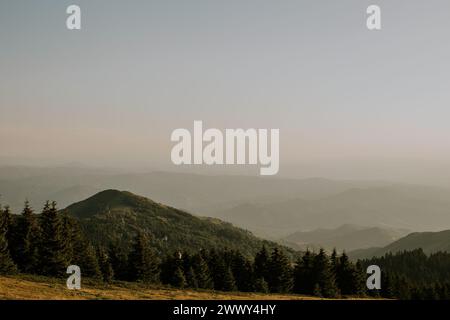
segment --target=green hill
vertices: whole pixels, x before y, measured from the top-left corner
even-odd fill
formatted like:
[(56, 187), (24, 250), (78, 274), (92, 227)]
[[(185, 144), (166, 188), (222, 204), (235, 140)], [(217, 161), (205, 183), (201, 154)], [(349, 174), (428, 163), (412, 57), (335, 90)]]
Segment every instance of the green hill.
[(70, 205), (63, 211), (79, 220), (85, 233), (93, 243), (103, 245), (114, 243), (118, 244), (122, 247), (127, 248), (138, 231), (149, 233), (152, 237), (153, 245), (161, 251), (182, 250), (194, 250), (226, 247), (232, 249), (239, 249), (243, 254), (254, 255), (264, 244), (270, 248), (279, 245), (255, 237), (248, 231), (241, 229), (217, 219), (197, 217), (183, 211), (157, 203), (144, 197), (138, 196), (129, 192), (113, 190), (105, 190), (83, 201)]
[(376, 257), (380, 257), (388, 253), (394, 253), (404, 251), (410, 251), (421, 248), (426, 254), (429, 254), (441, 251), (450, 252), (450, 229), (445, 231), (437, 232), (420, 232), (412, 233), (382, 248), (373, 248), (357, 250), (350, 252), (349, 254), (352, 259), (362, 259)]

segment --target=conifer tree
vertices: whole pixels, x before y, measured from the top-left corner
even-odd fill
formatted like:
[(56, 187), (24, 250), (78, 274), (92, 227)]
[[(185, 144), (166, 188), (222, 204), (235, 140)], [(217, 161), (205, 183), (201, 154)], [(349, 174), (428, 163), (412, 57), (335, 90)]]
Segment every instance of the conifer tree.
[(236, 283), (232, 272), (230, 267), (228, 266), (226, 266), (223, 275), (223, 280), (221, 284), (221, 288), (218, 290), (227, 291), (236, 291), (237, 289)]
[(253, 289), (255, 292), (264, 293), (269, 293), (269, 289), (268, 284), (265, 280), (264, 278), (256, 278), (254, 281), (253, 285)]
[(197, 283), (199, 288), (206, 289), (211, 289), (213, 288), (213, 284), (209, 268), (207, 263), (204, 258), (205, 253), (204, 251), (197, 254), (192, 257), (192, 267), (194, 271), (196, 277)]
[(315, 285), (315, 291), (320, 290), (321, 296), (329, 298), (336, 297), (338, 294), (338, 289), (335, 282), (335, 276), (332, 269), (331, 264), (328, 257), (322, 248), (314, 258), (313, 267), (313, 274)]
[(362, 295), (364, 292), (361, 271), (354, 265), (350, 262), (348, 257), (345, 252), (338, 258), (338, 262), (335, 273), (336, 275), (336, 283), (340, 290), (341, 294), (346, 295)]
[(9, 218), (6, 212), (0, 208), (0, 274), (4, 275), (5, 274), (9, 274), (16, 273), (17, 269), (10, 255), (8, 244), (7, 235), (8, 229), (8, 225), (10, 222)]
[(234, 291), (236, 288), (235, 280), (231, 270), (230, 266), (226, 264), (225, 258), (228, 253), (224, 251), (220, 252), (212, 249), (209, 253), (208, 258), (208, 266), (212, 277), (215, 290), (226, 291)]
[(296, 264), (294, 270), (294, 277), (293, 292), (303, 294), (305, 294), (312, 295), (315, 287), (315, 284), (313, 275), (314, 271), (314, 256), (308, 249), (305, 254), (301, 258), (297, 259)]
[(131, 280), (140, 281), (148, 283), (154, 283), (158, 282), (159, 278), (159, 262), (155, 253), (153, 249), (150, 245), (149, 237), (143, 233), (139, 232), (135, 238), (133, 246), (128, 258), (129, 267)]
[(14, 238), (14, 250), (12, 254), (13, 258), (21, 272), (28, 273), (36, 273), (39, 259), (39, 234), (40, 232), (37, 218), (30, 206), (28, 201), (26, 201), (21, 216), (17, 217), (16, 230), (15, 235), (11, 238)]
[(114, 272), (108, 255), (106, 251), (102, 248), (98, 248), (97, 253), (97, 258), (100, 269), (101, 275), (102, 273), (102, 278), (104, 282), (108, 283), (112, 282), (112, 281), (114, 277)]
[(67, 254), (66, 241), (64, 238), (63, 226), (61, 217), (57, 212), (55, 201), (51, 204), (47, 202), (41, 215), (41, 224), (42, 236), (39, 251), (41, 266), (40, 264), (41, 271), (44, 275), (53, 276), (62, 276), (66, 274), (66, 269), (69, 265), (70, 261), (66, 255)]
[(6, 227), (6, 239), (8, 242), (9, 247), (10, 245), (10, 255), (11, 253), (12, 249), (15, 239), (15, 220), (12, 215), (10, 208), (7, 204), (3, 210), (5, 229)]
[(196, 289), (199, 288), (199, 283), (198, 285), (197, 277), (192, 266), (190, 266), (185, 273), (186, 282), (186, 286), (190, 288)]
[(256, 278), (262, 278), (266, 280), (266, 282), (268, 277), (269, 271), (268, 272), (269, 265), (269, 261), (270, 259), (269, 254), (265, 246), (263, 246), (261, 250), (255, 255), (254, 264), (254, 274)]
[(249, 292), (253, 291), (253, 269), (252, 265), (238, 250), (232, 253), (230, 266), (236, 283), (237, 289), (242, 292)]
[(292, 272), (289, 260), (281, 250), (277, 248), (274, 248), (269, 262), (268, 273), (268, 283), (270, 292), (279, 293), (286, 293), (290, 291), (292, 287)]
[(186, 284), (186, 279), (184, 275), (183, 268), (184, 270), (183, 263), (183, 256), (180, 251), (175, 253), (165, 258), (161, 266), (161, 271), (160, 278), (162, 283), (168, 284), (175, 287), (184, 287)]
[(81, 271), (85, 276), (97, 279), (102, 279), (102, 275), (97, 257), (95, 248), (88, 241), (84, 241), (82, 246), (82, 250), (83, 254), (79, 264), (78, 265), (81, 269)]
[(92, 244), (86, 239), (77, 221), (66, 214), (61, 216), (63, 227), (65, 255), (67, 260), (72, 264), (79, 266), (83, 275), (89, 277), (98, 279), (102, 278), (102, 274), (96, 251)]
[(130, 280), (130, 276), (128, 268), (128, 256), (123, 248), (122, 248), (116, 244), (110, 244), (108, 249), (108, 253), (109, 261), (112, 267), (114, 278), (120, 280)]
[(336, 273), (338, 269), (340, 260), (337, 254), (336, 248), (334, 248), (330, 257), (331, 268), (334, 273)]
[(177, 265), (178, 266), (175, 266), (174, 270), (169, 280), (169, 284), (175, 287), (180, 288), (184, 288), (186, 285), (186, 279), (185, 277), (182, 269), (181, 266)]

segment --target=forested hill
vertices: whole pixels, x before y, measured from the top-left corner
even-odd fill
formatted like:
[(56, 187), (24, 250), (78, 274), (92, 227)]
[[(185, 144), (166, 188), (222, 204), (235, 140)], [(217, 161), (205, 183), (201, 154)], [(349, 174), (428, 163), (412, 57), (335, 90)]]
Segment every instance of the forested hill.
[(371, 248), (352, 251), (349, 254), (352, 259), (362, 259), (374, 257), (380, 257), (388, 253), (395, 253), (405, 251), (411, 251), (417, 249), (422, 249), (425, 254), (429, 254), (439, 252), (450, 252), (450, 230), (444, 230), (446, 231), (434, 232), (418, 232), (412, 233), (382, 248)]
[(253, 255), (265, 244), (269, 249), (278, 246), (277, 244), (257, 238), (249, 232), (217, 219), (197, 217), (183, 211), (157, 203), (149, 199), (125, 191), (105, 190), (83, 201), (71, 205), (61, 211), (78, 219), (86, 236), (96, 245), (118, 244), (123, 247), (128, 248), (136, 234), (140, 231), (147, 233), (151, 236), (153, 246), (162, 251), (184, 250), (191, 251), (196, 251), (200, 249), (221, 248), (239, 249), (243, 254)]

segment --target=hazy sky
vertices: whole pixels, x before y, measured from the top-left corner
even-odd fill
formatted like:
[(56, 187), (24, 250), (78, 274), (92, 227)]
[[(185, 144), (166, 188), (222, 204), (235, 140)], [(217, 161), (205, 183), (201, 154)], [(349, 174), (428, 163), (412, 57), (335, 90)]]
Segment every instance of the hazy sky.
[[(38, 1), (0, 0), (0, 158), (4, 162), (31, 164), (81, 162), (89, 165), (128, 166), (170, 169), (170, 133), (177, 128), (191, 128), (194, 120), (203, 120), (205, 126), (220, 128), (280, 128), (280, 175), (319, 176), (339, 178), (416, 179), (423, 177), (448, 178), (443, 172), (450, 172), (450, 2), (446, 0), (348, 0), (274, 1), (260, 0), (118, 1), (108, 0), (82, 1), (42, 0)], [(371, 32), (366, 29), (366, 9), (369, 4), (379, 4), (382, 9), (382, 31)], [(66, 6), (77, 3), (82, 8), (82, 31), (66, 30)]]

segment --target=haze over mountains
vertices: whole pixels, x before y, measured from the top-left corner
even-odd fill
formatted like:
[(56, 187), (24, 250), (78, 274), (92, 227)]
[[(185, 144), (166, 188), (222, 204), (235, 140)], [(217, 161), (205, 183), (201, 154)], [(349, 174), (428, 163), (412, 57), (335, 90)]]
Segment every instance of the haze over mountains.
[[(280, 239), (296, 232), (308, 231), (320, 228), (337, 228), (345, 224), (351, 224), (370, 227), (377, 227), (381, 233), (394, 229), (407, 229), (413, 231), (436, 231), (450, 228), (450, 191), (444, 188), (428, 186), (398, 184), (380, 181), (343, 181), (315, 178), (298, 180), (267, 177), (239, 176), (215, 176), (161, 172), (139, 173), (129, 173), (112, 170), (89, 168), (44, 168), (22, 167), (0, 167), (0, 186), (1, 202), (12, 206), (14, 212), (18, 213), (22, 208), (24, 199), (29, 199), (34, 208), (39, 210), (46, 199), (56, 200), (60, 208), (85, 199), (105, 189), (113, 189), (126, 190), (149, 198), (155, 201), (185, 210), (199, 216), (215, 217), (251, 231), (257, 235), (272, 239)], [(380, 243), (371, 244), (376, 246), (384, 244), (380, 238)]]
[(450, 252), (450, 230), (444, 230), (446, 231), (434, 232), (420, 232), (412, 233), (382, 248), (376, 247), (364, 249), (360, 249), (349, 252), (349, 256), (354, 260), (368, 258), (375, 256), (383, 256), (388, 253), (395, 253), (403, 251), (409, 251), (420, 248), (427, 254), (439, 252)]
[(318, 251), (321, 247), (328, 251), (335, 249), (339, 252), (374, 247), (383, 247), (408, 234), (411, 231), (404, 229), (392, 229), (376, 227), (368, 227), (346, 224), (334, 229), (319, 229), (307, 232), (296, 232), (282, 239), (282, 242), (291, 247), (298, 250), (308, 250)]

